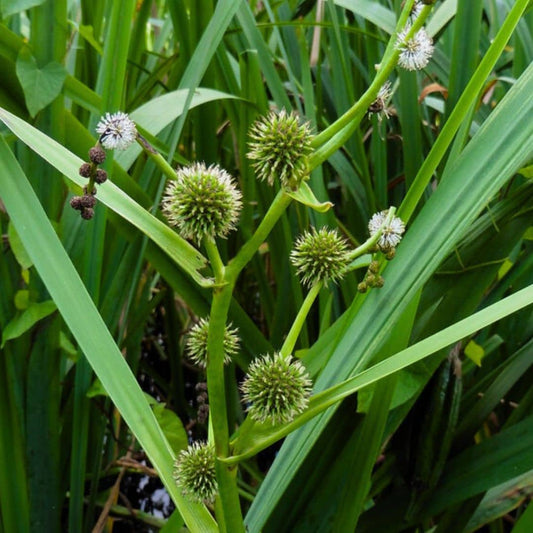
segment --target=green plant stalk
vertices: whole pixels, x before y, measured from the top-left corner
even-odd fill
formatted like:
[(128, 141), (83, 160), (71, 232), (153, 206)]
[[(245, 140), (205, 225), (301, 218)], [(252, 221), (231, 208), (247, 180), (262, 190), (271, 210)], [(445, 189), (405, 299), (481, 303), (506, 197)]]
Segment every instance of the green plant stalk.
[[(224, 460), (228, 464), (235, 464), (254, 455), (297, 429), (316, 416), (344, 398), (409, 366), (499, 320), (533, 303), (533, 284), (430, 336), (361, 372), (356, 375), (312, 396), (307, 410), (286, 425), (272, 428), (262, 428), (254, 423), (247, 424), (248, 420), (242, 425), (231, 444), (238, 453)], [(244, 436), (250, 444), (239, 449), (239, 439)]]
[(291, 327), (291, 328), (280, 350), (280, 353), (286, 356), (292, 354), (296, 343), (309, 312), (313, 304), (324, 284), (321, 280), (312, 286), (305, 298)]
[[(323, 162), (346, 142), (367, 112), (369, 107), (375, 100), (380, 89), (387, 80), (396, 65), (401, 51), (395, 48), (397, 31), (391, 37), (378, 72), (368, 89), (352, 107), (332, 124), (313, 139), (312, 146), (317, 149), (309, 158), (309, 170), (311, 171)], [(415, 21), (406, 37), (407, 40), (414, 35), (422, 26), (430, 11), (432, 6), (425, 6), (419, 17)], [(398, 21), (397, 30), (404, 27), (411, 9), (414, 2), (407, 2)]]
[(176, 180), (176, 172), (165, 158), (142, 136), (138, 132), (136, 140), (143, 150), (148, 156), (156, 165), (167, 178), (171, 180)]
[(239, 274), (245, 266), (251, 259), (260, 246), (264, 241), (278, 220), (286, 210), (292, 199), (282, 188), (277, 194), (263, 219), (249, 241), (246, 242), (236, 255), (229, 263), (226, 268), (226, 274), (225, 278), (228, 283), (234, 284)]
[[(385, 219), (377, 232), (358, 247), (348, 254), (351, 262), (352, 262), (359, 257), (367, 253), (371, 253), (373, 249), (377, 244), (383, 232), (383, 229), (390, 224), (394, 217), (396, 211), (396, 207), (390, 207), (387, 215)], [(346, 271), (348, 272), (356, 268), (358, 268), (362, 265), (357, 265), (352, 268), (348, 267)]]
[(209, 322), (208, 345), (207, 380), (210, 404), (210, 420), (217, 459), (216, 468), (222, 512), (217, 515), (220, 527), (232, 532), (245, 532), (237, 485), (237, 468), (223, 461), (230, 455), (229, 442), (229, 434), (224, 373), (224, 336), (229, 308), (235, 283), (240, 272), (253, 256), (287, 208), (292, 199), (282, 189), (277, 195), (252, 237), (244, 245), (228, 266), (224, 267), (215, 243), (207, 238), (203, 241), (214, 272), (216, 285), (214, 289)]
[(527, 6), (529, 0), (517, 0), (509, 13), (458, 101), (445, 125), (421, 167), (416, 177), (408, 191), (399, 209), (399, 214), (403, 221), (407, 222), (413, 214), (434, 172), (444, 156), (456, 133), (463, 122), (482, 87), (504, 49)]
[(225, 268), (215, 241), (211, 237), (207, 237), (203, 239), (203, 243), (205, 248), (211, 265), (214, 273), (215, 279), (216, 284), (224, 284), (224, 276)]
[[(217, 478), (222, 509), (222, 516), (218, 513), (217, 517), (220, 527), (224, 526), (227, 531), (244, 532), (244, 527), (236, 481), (236, 468), (219, 461), (229, 456), (229, 434), (224, 373), (224, 348), (223, 344), (227, 318), (232, 296), (233, 284), (228, 284), (220, 288), (214, 288), (209, 324), (208, 345), (207, 380), (210, 409), (210, 421), (212, 425), (215, 450), (217, 458), (216, 467)], [(215, 272), (215, 278), (219, 279), (221, 272)]]

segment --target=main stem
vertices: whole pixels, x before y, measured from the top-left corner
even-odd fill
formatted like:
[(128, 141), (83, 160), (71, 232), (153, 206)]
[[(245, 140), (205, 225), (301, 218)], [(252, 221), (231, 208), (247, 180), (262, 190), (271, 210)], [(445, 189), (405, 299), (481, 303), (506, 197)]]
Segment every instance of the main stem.
[(227, 284), (214, 290), (209, 323), (208, 347), (207, 382), (209, 394), (210, 418), (213, 430), (214, 442), (217, 459), (216, 466), (216, 471), (223, 516), (217, 516), (219, 523), (224, 523), (226, 532), (245, 533), (236, 481), (237, 467), (228, 465), (218, 460), (229, 456), (229, 434), (224, 373), (224, 337), (228, 313), (233, 291), (233, 284)]
[(222, 461), (230, 455), (228, 419), (224, 372), (224, 337), (228, 314), (234, 287), (239, 274), (255, 253), (291, 202), (291, 198), (281, 190), (277, 195), (254, 234), (227, 267), (223, 265), (214, 240), (205, 239), (204, 243), (214, 274), (215, 282), (209, 322), (207, 376), (207, 382), (209, 395), (210, 417), (217, 460), (216, 471), (221, 505), (216, 516), (222, 530), (233, 533), (245, 533), (236, 480), (237, 468)]

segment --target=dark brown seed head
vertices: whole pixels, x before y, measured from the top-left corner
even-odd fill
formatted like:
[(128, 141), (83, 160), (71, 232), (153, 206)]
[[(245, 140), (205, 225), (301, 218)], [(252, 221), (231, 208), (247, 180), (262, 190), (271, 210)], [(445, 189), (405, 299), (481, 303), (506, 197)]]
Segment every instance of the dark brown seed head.
[(83, 208), (82, 203), (81, 204), (82, 197), (78, 196), (71, 197), (70, 204), (73, 209), (80, 210)]
[(83, 177), (88, 178), (91, 176), (92, 169), (92, 165), (89, 163), (84, 163), (80, 166), (79, 170), (79, 174)]
[(92, 208), (94, 207), (96, 203), (96, 199), (94, 196), (88, 195), (83, 195), (85, 196), (81, 197), (81, 201), (80, 203), (83, 208)]
[(83, 208), (81, 212), (81, 217), (86, 220), (89, 220), (93, 218), (94, 214), (94, 210), (91, 208)]
[(101, 184), (105, 182), (107, 179), (107, 173), (105, 170), (101, 169), (97, 169), (95, 177), (95, 181), (97, 184)]
[(93, 147), (89, 150), (89, 157), (92, 162), (98, 165), (99, 164), (103, 163), (106, 157), (106, 154), (104, 150), (101, 146), (98, 145)]

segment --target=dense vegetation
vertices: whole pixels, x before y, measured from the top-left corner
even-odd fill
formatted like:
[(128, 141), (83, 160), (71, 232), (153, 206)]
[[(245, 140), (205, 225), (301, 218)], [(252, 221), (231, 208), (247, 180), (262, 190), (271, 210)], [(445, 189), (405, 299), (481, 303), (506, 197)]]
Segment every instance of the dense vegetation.
[[(386, 532), (533, 531), (533, 363), (533, 166), (533, 11), (528, 0), (262, 0), (5, 0), (0, 3), (0, 227), (3, 239), (0, 266), (0, 532), (115, 531)], [(213, 229), (181, 224), (183, 213), (167, 198), (180, 195), (181, 178), (215, 169), (230, 190)], [(113, 137), (101, 117), (121, 110), (134, 121), (131, 147), (88, 157), (88, 150)], [(427, 33), (422, 56), (403, 56), (423, 26)], [(279, 398), (261, 396), (262, 385), (285, 386)], [(325, 263), (317, 251), (322, 246), (332, 254)], [(397, 236), (382, 244), (387, 229)]]

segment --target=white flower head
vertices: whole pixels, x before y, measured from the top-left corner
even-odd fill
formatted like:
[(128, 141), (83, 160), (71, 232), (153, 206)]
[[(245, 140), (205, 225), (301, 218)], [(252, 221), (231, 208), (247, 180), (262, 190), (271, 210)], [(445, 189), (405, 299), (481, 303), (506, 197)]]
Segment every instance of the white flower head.
[[(385, 253), (395, 248), (399, 243), (405, 230), (405, 225), (399, 217), (393, 217), (389, 224), (382, 228), (382, 232), (377, 244), (380, 249)], [(374, 236), (378, 232), (388, 216), (388, 210), (384, 210), (373, 215), (369, 222), (368, 227), (370, 236)]]
[(96, 132), (100, 135), (99, 142), (107, 149), (114, 149), (123, 150), (129, 147), (136, 140), (137, 132), (135, 124), (126, 113), (120, 111), (112, 114), (107, 113), (100, 120), (96, 128)]
[(410, 20), (414, 21), (420, 14), (423, 8), (424, 8), (424, 4), (421, 2), (417, 0), (414, 4), (411, 10), (411, 12), (409, 16)]
[(400, 52), (398, 63), (400, 66), (408, 70), (420, 70), (426, 67), (430, 60), (434, 51), (433, 42), (431, 38), (423, 28), (418, 31), (414, 36), (408, 39), (406, 37), (411, 28), (410, 22), (405, 27), (403, 31), (399, 33), (396, 47)]
[(391, 82), (387, 80), (382, 86), (378, 92), (377, 96), (373, 103), (369, 106), (368, 110), (369, 116), (376, 113), (380, 122), (383, 118), (383, 116), (388, 119), (390, 117), (392, 109), (388, 107), (388, 104), (392, 95), (392, 86)]

